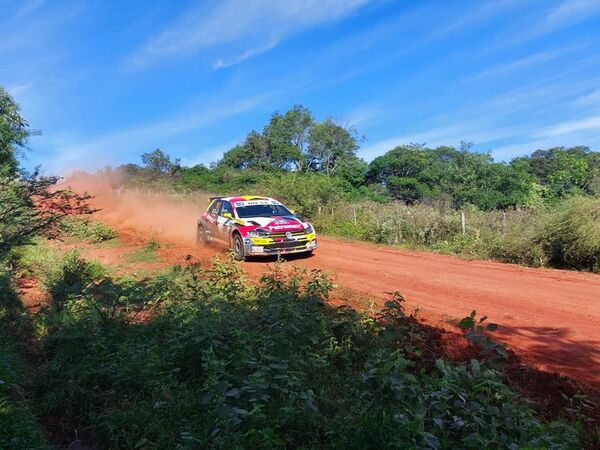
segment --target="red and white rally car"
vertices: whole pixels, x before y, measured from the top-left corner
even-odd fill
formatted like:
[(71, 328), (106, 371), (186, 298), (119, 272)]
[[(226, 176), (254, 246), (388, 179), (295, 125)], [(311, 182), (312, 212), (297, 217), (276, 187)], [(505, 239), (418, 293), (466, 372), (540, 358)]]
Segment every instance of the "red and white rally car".
[(203, 245), (212, 241), (219, 241), (226, 244), (234, 252), (236, 260), (242, 260), (248, 256), (288, 254), (293, 253), (312, 253), (317, 247), (316, 235), (312, 225), (276, 200), (267, 197), (251, 196), (241, 196), (239, 197), (217, 197), (211, 198), (211, 202), (207, 210), (199, 219), (197, 225), (197, 243)]

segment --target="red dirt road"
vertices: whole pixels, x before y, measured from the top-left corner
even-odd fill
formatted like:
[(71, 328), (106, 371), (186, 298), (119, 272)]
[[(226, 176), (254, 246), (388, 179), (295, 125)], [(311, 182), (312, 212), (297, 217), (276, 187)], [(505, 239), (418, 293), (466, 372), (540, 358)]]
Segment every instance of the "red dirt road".
[(336, 274), (339, 284), (379, 297), (386, 291), (398, 290), (406, 297), (409, 307), (421, 306), (421, 315), (435, 320), (465, 317), (473, 309), (500, 325), (497, 336), (519, 354), (525, 364), (530, 363), (544, 370), (558, 372), (584, 382), (600, 384), (600, 275), (545, 269), (534, 269), (486, 261), (471, 261), (430, 253), (407, 251), (321, 237), (320, 247), (313, 258), (297, 261), (310, 267), (328, 270)]
[[(487, 315), (490, 321), (500, 325), (497, 335), (498, 340), (506, 342), (521, 358), (523, 362), (547, 371), (555, 371), (580, 381), (600, 386), (600, 275), (559, 270), (529, 268), (486, 261), (472, 261), (431, 253), (411, 251), (331, 238), (319, 237), (319, 247), (313, 257), (293, 260), (293, 264), (325, 270), (333, 274), (338, 285), (352, 291), (383, 299), (388, 291), (400, 291), (407, 300), (407, 311), (420, 307), (419, 315), (431, 322), (448, 326), (449, 319), (462, 318), (475, 309), (479, 315)], [(159, 239), (173, 244), (164, 250), (169, 260), (178, 260), (189, 254), (204, 259), (224, 250), (213, 248), (198, 248), (194, 244), (195, 221), (201, 207), (185, 202), (174, 202), (163, 197), (155, 198), (105, 194), (96, 196), (95, 204), (103, 209), (100, 214), (104, 220), (130, 235), (135, 234), (137, 238), (159, 232)], [(251, 275), (261, 274), (266, 268), (266, 261), (244, 262), (245, 267)], [(354, 299), (347, 299), (351, 305)]]

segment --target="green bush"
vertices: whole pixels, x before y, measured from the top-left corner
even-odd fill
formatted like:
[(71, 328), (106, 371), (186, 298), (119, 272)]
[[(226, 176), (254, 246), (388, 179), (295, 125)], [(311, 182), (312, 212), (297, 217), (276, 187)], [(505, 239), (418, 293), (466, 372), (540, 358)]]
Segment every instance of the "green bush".
[(61, 221), (61, 229), (65, 235), (96, 243), (107, 241), (115, 238), (119, 235), (116, 231), (104, 223), (99, 221), (90, 221), (87, 217), (69, 216)]
[(320, 208), (324, 210), (337, 205), (345, 198), (344, 184), (342, 180), (322, 174), (311, 174), (289, 173), (287, 174), (275, 175), (264, 177), (262, 181), (253, 188), (257, 194), (266, 195), (276, 198), (287, 205), (298, 213), (312, 218), (318, 213)]
[[(68, 298), (59, 314), (42, 315), (51, 331), (44, 341), (47, 361), (39, 380), (41, 407), (46, 415), (63, 417), (63, 434), (75, 429), (100, 448), (383, 448), (580, 448), (577, 432), (569, 425), (540, 421), (529, 406), (504, 384), (499, 373), (476, 364), (451, 365), (440, 360), (432, 365), (417, 343), (427, 340), (418, 326), (404, 318), (398, 302), (388, 304), (390, 309), (375, 320), (347, 308), (332, 308), (324, 302), (333, 284), (320, 271), (285, 270), (278, 264), (255, 285), (247, 282), (237, 263), (217, 261), (214, 268), (200, 272), (195, 265), (166, 274), (142, 284), (111, 280)], [(110, 315), (121, 308), (125, 313)]]
[(107, 269), (99, 263), (94, 261), (87, 261), (80, 256), (79, 252), (75, 250), (71, 250), (65, 254), (50, 267), (49, 267), (41, 275), (41, 279), (42, 285), (51, 296), (53, 305), (60, 308), (65, 301), (72, 295), (80, 294), (88, 284), (95, 280), (101, 279), (107, 275)]
[(32, 411), (30, 401), (26, 396), (21, 383), (27, 368), (23, 360), (21, 347), (30, 331), (30, 325), (12, 285), (9, 273), (4, 266), (0, 264), (0, 449), (42, 449), (46, 447), (41, 429)]

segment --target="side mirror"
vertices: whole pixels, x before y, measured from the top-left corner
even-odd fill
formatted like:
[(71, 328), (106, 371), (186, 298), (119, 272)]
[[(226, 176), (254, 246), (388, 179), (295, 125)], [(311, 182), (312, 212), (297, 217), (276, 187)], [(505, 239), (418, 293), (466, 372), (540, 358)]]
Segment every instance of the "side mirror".
[(232, 220), (234, 219), (231, 213), (227, 212), (226, 212), (221, 215), (224, 217)]

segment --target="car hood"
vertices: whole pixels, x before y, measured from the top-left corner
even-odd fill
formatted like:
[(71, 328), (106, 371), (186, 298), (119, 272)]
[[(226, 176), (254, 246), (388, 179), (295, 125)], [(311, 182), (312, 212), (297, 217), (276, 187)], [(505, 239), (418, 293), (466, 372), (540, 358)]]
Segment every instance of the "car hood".
[(296, 217), (292, 216), (284, 216), (280, 217), (251, 217), (242, 219), (247, 223), (259, 226), (273, 232), (300, 231), (307, 227), (309, 224), (301, 221)]

